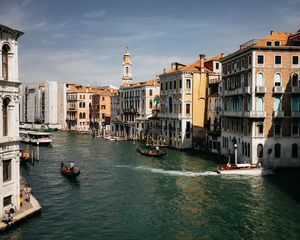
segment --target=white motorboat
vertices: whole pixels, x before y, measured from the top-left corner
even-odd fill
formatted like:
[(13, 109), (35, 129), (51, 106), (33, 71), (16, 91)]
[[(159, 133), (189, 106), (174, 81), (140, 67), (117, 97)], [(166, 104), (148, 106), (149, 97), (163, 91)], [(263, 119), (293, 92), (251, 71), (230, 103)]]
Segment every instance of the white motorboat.
[(264, 175), (271, 174), (272, 172), (272, 170), (263, 168), (260, 164), (251, 164), (247, 163), (239, 164), (228, 164), (230, 163), (221, 166), (218, 166), (217, 171), (219, 174), (228, 175)]
[(28, 131), (21, 131), (19, 132), (21, 139), (22, 142), (37, 145), (48, 145), (52, 143), (51, 133), (46, 132)]

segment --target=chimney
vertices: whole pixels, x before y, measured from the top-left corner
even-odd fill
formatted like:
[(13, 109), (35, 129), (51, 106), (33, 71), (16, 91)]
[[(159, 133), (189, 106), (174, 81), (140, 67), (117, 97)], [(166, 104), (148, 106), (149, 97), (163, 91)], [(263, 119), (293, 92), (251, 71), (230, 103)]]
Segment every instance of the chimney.
[(201, 54), (199, 55), (200, 61), (200, 71), (203, 72), (204, 72), (204, 64), (205, 54)]
[(270, 35), (273, 35), (274, 33), (274, 31), (272, 29), (270, 32)]
[(176, 69), (176, 62), (172, 62), (171, 65), (171, 69), (174, 70)]
[(164, 67), (163, 71), (164, 75), (166, 73), (166, 69)]
[(224, 58), (225, 54), (223, 53), (221, 53), (221, 59)]

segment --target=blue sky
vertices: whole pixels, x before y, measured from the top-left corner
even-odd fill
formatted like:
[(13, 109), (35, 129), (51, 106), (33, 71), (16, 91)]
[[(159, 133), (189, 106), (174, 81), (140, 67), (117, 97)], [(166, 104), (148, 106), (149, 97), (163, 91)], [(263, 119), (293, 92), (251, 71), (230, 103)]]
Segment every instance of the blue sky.
[(127, 45), (132, 56), (134, 81), (143, 81), (154, 78), (162, 72), (164, 68), (169, 68), (172, 61), (187, 63), (195, 61), (202, 52), (208, 57), (222, 53), (227, 54), (238, 49), (239, 45), (254, 38), (262, 38), (267, 36), (271, 30), (289, 32), (297, 31), (300, 27), (300, 0), (289, 0), (284, 2), (276, 0), (229, 1), (175, 0), (108, 0), (0, 0), (0, 23), (25, 32), (19, 40), (19, 68), (20, 80), (25, 83), (41, 82), (45, 81), (72, 82), (91, 85), (100, 84), (112, 84), (118, 87), (121, 83), (122, 71), (122, 56)]

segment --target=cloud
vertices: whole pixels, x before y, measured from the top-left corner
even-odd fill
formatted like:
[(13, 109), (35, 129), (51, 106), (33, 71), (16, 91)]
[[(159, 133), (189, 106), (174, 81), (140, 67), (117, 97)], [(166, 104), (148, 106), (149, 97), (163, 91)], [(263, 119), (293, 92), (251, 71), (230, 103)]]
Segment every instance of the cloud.
[(105, 15), (106, 15), (106, 11), (104, 10), (99, 10), (97, 11), (85, 12), (83, 15), (84, 17), (89, 18), (96, 18), (101, 17)]

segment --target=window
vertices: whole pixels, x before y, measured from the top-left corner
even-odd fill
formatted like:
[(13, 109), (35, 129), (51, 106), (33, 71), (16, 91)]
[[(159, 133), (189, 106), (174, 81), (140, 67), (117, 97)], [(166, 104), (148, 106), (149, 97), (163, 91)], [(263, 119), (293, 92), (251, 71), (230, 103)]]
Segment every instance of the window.
[(292, 56), (292, 64), (294, 65), (298, 65), (299, 63), (299, 57), (297, 56)]
[(248, 134), (251, 134), (252, 126), (251, 127), (252, 123), (251, 121), (248, 121), (248, 126), (247, 124), (248, 128), (247, 131), (248, 129)]
[(264, 77), (262, 73), (258, 73), (257, 76), (257, 81), (256, 85), (259, 86), (264, 86)]
[(105, 110), (106, 108), (106, 106), (105, 105), (101, 105), (101, 109)]
[(263, 122), (258, 122), (257, 125), (257, 130), (258, 134), (263, 134), (263, 129), (264, 127)]
[(163, 83), (160, 83), (160, 90), (163, 91)]
[(174, 84), (173, 89), (176, 89), (176, 80), (172, 83)]
[(241, 61), (241, 67), (244, 68), (245, 62), (243, 58)]
[(79, 102), (79, 108), (82, 108), (82, 102)]
[(219, 70), (219, 63), (217, 61), (216, 66), (216, 70)]
[(152, 96), (153, 94), (153, 90), (151, 88), (149, 91), (149, 95)]
[(280, 46), (280, 41), (275, 41), (274, 44), (276, 46)]
[(275, 65), (281, 65), (281, 56), (275, 56)]
[(298, 86), (298, 74), (297, 73), (293, 73), (292, 76), (292, 86)]
[(276, 136), (280, 136), (281, 134), (281, 122), (280, 121), (276, 121), (274, 125), (274, 135)]
[(3, 182), (6, 182), (11, 180), (11, 160), (7, 160), (3, 161)]
[(2, 76), (4, 80), (8, 80), (8, 54), (10, 50), (9, 46), (5, 44), (4, 46), (3, 44), (2, 51)]
[(299, 144), (296, 143), (292, 144), (292, 158), (298, 158), (298, 145)]
[(153, 105), (152, 99), (150, 99), (149, 102), (149, 108), (152, 109)]
[(291, 123), (292, 125), (292, 136), (298, 136), (299, 132), (299, 123), (297, 119), (293, 119)]
[(291, 100), (291, 111), (294, 112), (298, 112), (299, 110), (299, 101), (298, 97), (292, 97)]
[(186, 88), (189, 92), (191, 89), (191, 79), (186, 79)]
[(266, 44), (268, 46), (272, 46), (272, 42), (271, 41), (267, 41)]
[(169, 88), (171, 91), (172, 87), (172, 81), (170, 81), (169, 84)]
[(257, 158), (263, 158), (263, 145), (262, 144), (258, 144), (257, 149)]
[(10, 100), (9, 98), (5, 98), (3, 101), (3, 115), (2, 117), (3, 121), (2, 125), (3, 123), (3, 136), (7, 136), (8, 134), (8, 107)]
[(251, 148), (250, 150), (250, 144), (248, 142), (248, 149), (247, 156), (250, 157), (250, 152)]
[(252, 64), (252, 56), (250, 54), (248, 57), (248, 65), (251, 66)]
[(264, 63), (264, 56), (262, 55), (258, 55), (257, 58), (257, 64), (259, 65), (263, 65)]
[(275, 74), (275, 80), (274, 78), (275, 84), (275, 86), (281, 86), (281, 75), (278, 73)]
[(252, 75), (250, 71), (248, 74), (248, 86), (251, 86), (252, 84)]
[(105, 101), (105, 97), (102, 97), (102, 101)]
[(191, 125), (189, 121), (187, 122), (186, 123), (186, 132), (191, 132)]
[(263, 100), (263, 98), (262, 97), (258, 97), (256, 103), (256, 111), (260, 111), (260, 112), (264, 111)]
[(82, 113), (79, 113), (79, 119), (82, 119)]
[(3, 198), (3, 205), (4, 207), (9, 206), (12, 202), (12, 195), (10, 195), (8, 196)]
[(172, 99), (173, 98), (169, 97), (169, 113), (172, 113), (172, 108), (173, 104), (172, 103)]
[(278, 143), (276, 143), (275, 146), (275, 158), (280, 158), (281, 156), (281, 145)]
[(188, 102), (186, 105), (186, 114), (190, 114), (190, 104)]
[(275, 97), (274, 100), (274, 111), (277, 112), (281, 111), (281, 99), (277, 97)]
[(181, 90), (182, 86), (182, 79), (179, 79), (179, 87)]

